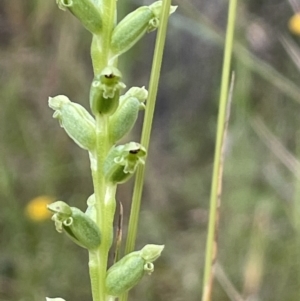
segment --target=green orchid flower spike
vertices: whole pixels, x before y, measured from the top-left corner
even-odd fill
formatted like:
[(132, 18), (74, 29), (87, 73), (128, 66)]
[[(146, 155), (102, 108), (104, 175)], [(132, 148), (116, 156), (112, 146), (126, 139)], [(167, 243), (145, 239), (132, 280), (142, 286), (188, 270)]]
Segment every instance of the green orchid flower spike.
[[(86, 101), (90, 103), (88, 110), (78, 103), (71, 101), (67, 96), (59, 95), (49, 98), (48, 105), (54, 112), (53, 116), (71, 139), (80, 147), (88, 152), (93, 184), (93, 188), (83, 211), (62, 201), (57, 201), (47, 206), (53, 214), (52, 219), (58, 232), (64, 233), (79, 246), (87, 249), (89, 258), (88, 265), (91, 284), (93, 301), (115, 301), (118, 297), (122, 301), (127, 301), (126, 293), (140, 281), (145, 274), (151, 274), (154, 270), (154, 262), (164, 249), (163, 245), (148, 244), (139, 251), (132, 252), (134, 245), (127, 247), (128, 242), (135, 243), (136, 228), (128, 232), (126, 250), (129, 254), (118, 260), (122, 243), (121, 222), (115, 238), (115, 226), (116, 208), (120, 208), (120, 220), (122, 220), (122, 205), (116, 197), (118, 185), (126, 182), (138, 171), (134, 190), (142, 189), (143, 168), (137, 169), (145, 164), (153, 116), (155, 97), (157, 90), (168, 17), (177, 9), (171, 5), (170, 0), (156, 1), (147, 6), (141, 6), (117, 22), (117, 0), (56, 0), (58, 7), (63, 10), (71, 12), (92, 35), (91, 54), (93, 74)], [(122, 74), (118, 66), (119, 56), (129, 50), (146, 34), (157, 29), (160, 28), (153, 69), (151, 76), (149, 96), (145, 87), (132, 87), (122, 96), (122, 90), (126, 88), (122, 80)], [(132, 142), (118, 142), (129, 134), (138, 119), (141, 110), (145, 112), (145, 122), (141, 139), (142, 143)], [(129, 228), (137, 224), (139, 201), (134, 198), (130, 214), (135, 217)], [(108, 268), (109, 257), (115, 252), (115, 264)], [(46, 298), (46, 301), (66, 301), (57, 297), (55, 298)]]

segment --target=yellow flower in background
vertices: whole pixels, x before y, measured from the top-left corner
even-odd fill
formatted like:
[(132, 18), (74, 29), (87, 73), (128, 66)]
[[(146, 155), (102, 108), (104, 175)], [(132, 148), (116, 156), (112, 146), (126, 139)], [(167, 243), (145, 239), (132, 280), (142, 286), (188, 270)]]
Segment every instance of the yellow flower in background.
[(297, 13), (295, 14), (290, 18), (288, 23), (288, 27), (291, 32), (296, 35), (300, 35), (300, 13)]
[(25, 212), (28, 218), (35, 222), (40, 222), (50, 218), (51, 214), (47, 208), (47, 205), (53, 202), (55, 200), (54, 199), (48, 196), (39, 196), (35, 198), (31, 200), (30, 200), (25, 209)]

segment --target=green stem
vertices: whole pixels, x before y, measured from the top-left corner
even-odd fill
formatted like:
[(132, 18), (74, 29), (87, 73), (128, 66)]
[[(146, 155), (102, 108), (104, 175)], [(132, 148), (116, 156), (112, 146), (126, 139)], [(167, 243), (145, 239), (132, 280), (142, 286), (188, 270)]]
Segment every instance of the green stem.
[(103, 40), (103, 52), (104, 60), (108, 62), (109, 64), (110, 45), (112, 32), (115, 26), (116, 20), (116, 0), (103, 0), (103, 8), (105, 23), (105, 30), (103, 30), (103, 36), (102, 34)]
[(96, 256), (95, 257), (97, 269), (97, 279), (98, 283), (94, 283), (97, 287), (93, 289), (100, 291), (98, 292), (99, 298), (93, 301), (105, 301), (105, 294), (104, 290), (105, 284), (105, 279), (109, 246), (108, 246), (106, 238), (111, 233), (107, 233), (106, 223), (105, 204), (105, 189), (106, 191), (105, 180), (103, 174), (103, 166), (106, 155), (109, 149), (108, 133), (108, 127), (107, 118), (98, 115), (96, 118), (96, 132), (97, 136), (96, 157), (96, 170), (93, 171), (93, 179), (95, 196), (96, 202), (97, 220), (97, 224), (101, 231), (102, 238), (100, 247)]
[(224, 54), (222, 78), (219, 105), (218, 123), (217, 127), (216, 142), (213, 173), (212, 177), (212, 181), (210, 203), (210, 211), (206, 249), (204, 273), (203, 290), (202, 301), (208, 301), (211, 297), (212, 275), (212, 270), (214, 250), (215, 229), (216, 225), (218, 192), (219, 177), (219, 172), (221, 157), (222, 141), (224, 130), (226, 114), (226, 106), (228, 94), (228, 87), (229, 83), (231, 59), (232, 53), (234, 32), (236, 12), (237, 0), (231, 0), (229, 5), (227, 29)]
[(101, 244), (99, 248), (96, 252), (90, 252), (90, 259), (89, 264), (93, 297), (93, 301), (105, 301), (106, 297), (105, 292), (105, 282), (107, 266), (108, 254), (112, 243), (113, 233), (113, 222), (116, 204), (115, 198), (116, 190), (116, 185), (113, 185), (106, 182), (103, 173), (103, 167), (104, 161), (108, 152), (112, 146), (109, 141), (108, 128), (108, 118), (100, 115), (96, 117), (96, 131), (97, 135), (96, 158), (96, 165), (92, 167), (92, 171), (96, 203), (97, 219), (97, 224), (101, 232)]
[[(99, 248), (96, 252), (90, 252), (90, 259), (89, 264), (93, 297), (93, 301), (107, 301), (108, 297), (105, 293), (105, 282), (109, 249), (111, 247), (113, 231), (113, 221), (115, 209), (115, 203), (116, 185), (109, 185), (105, 180), (103, 173), (103, 168), (105, 159), (109, 151), (112, 146), (109, 140), (108, 127), (108, 116), (96, 115), (96, 148), (95, 152), (91, 157), (91, 163), (92, 173), (96, 203), (97, 219), (97, 224), (101, 232), (101, 244)], [(91, 52), (94, 74), (99, 74), (106, 66), (111, 65), (110, 58), (110, 42), (113, 29), (115, 25), (116, 13), (116, 0), (102, 0), (101, 6), (102, 10), (103, 29), (101, 35), (94, 35), (92, 41)]]
[(103, 8), (102, 15), (103, 25), (103, 29), (100, 35), (93, 35), (91, 50), (91, 56), (94, 70), (94, 74), (99, 74), (106, 66), (110, 66), (112, 65), (116, 66), (116, 62), (110, 61), (111, 57), (110, 50), (111, 35), (116, 23), (116, 0), (103, 0), (102, 7)]
[[(153, 118), (155, 106), (161, 67), (166, 36), (169, 13), (171, 4), (171, 0), (164, 0), (163, 2), (159, 28), (156, 41), (149, 85), (149, 96), (148, 96), (141, 138), (141, 143), (148, 151), (149, 145)], [(128, 233), (125, 250), (125, 255), (133, 251), (135, 246), (139, 216), (142, 192), (143, 190), (143, 186), (145, 169), (145, 165), (140, 165), (137, 170), (135, 181), (129, 222), (128, 229)], [(128, 298), (128, 293), (126, 293), (121, 296), (120, 301), (126, 301)]]
[(100, 281), (98, 269), (98, 267), (100, 260), (99, 256), (99, 252), (95, 251), (91, 252), (89, 252), (89, 272), (91, 281), (92, 297), (94, 301), (97, 300), (101, 300), (100, 293), (99, 285)]
[[(150, 137), (155, 106), (161, 67), (166, 35), (167, 25), (171, 2), (171, 0), (164, 0), (162, 11), (161, 21), (157, 36), (152, 67), (149, 85), (149, 94), (146, 107), (141, 139), (141, 143), (147, 150), (149, 147)], [(134, 188), (132, 203), (130, 216), (125, 254), (127, 254), (134, 250), (138, 223), (140, 206), (144, 179), (145, 165), (140, 165), (137, 171)]]

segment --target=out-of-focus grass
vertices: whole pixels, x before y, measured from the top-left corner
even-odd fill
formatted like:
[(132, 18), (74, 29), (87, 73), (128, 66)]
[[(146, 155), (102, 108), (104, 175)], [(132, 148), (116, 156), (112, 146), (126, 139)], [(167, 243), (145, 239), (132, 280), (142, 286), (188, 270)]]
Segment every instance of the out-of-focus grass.
[[(1, 149), (1, 177), (0, 188), (1, 199), (0, 226), (1, 232), (0, 257), (0, 300), (43, 300), (45, 296), (67, 294), (69, 298), (83, 299), (90, 295), (84, 251), (75, 248), (59, 234), (55, 232), (50, 220), (37, 222), (30, 219), (25, 209), (30, 200), (41, 194), (46, 194), (54, 198), (65, 199), (83, 208), (86, 198), (91, 191), (91, 185), (88, 170), (88, 160), (82, 152), (71, 144), (66, 136), (61, 134), (60, 129), (51, 117), (52, 113), (47, 106), (48, 96), (57, 94), (69, 89), (69, 95), (79, 102), (83, 101), (88, 90), (89, 70), (88, 60), (81, 54), (88, 39), (75, 21), (66, 14), (59, 13), (54, 1), (16, 1), (12, 4), (9, 0), (0, 3), (1, 18), (0, 59), (1, 79), (0, 84), (1, 98), (0, 123)], [(78, 287), (77, 292), (72, 293), (71, 286)]]
[[(87, 254), (55, 231), (51, 221), (34, 222), (25, 213), (26, 204), (37, 196), (44, 195), (63, 200), (84, 209), (86, 199), (93, 192), (86, 153), (75, 146), (59, 127), (47, 105), (47, 97), (63, 93), (88, 108), (88, 92), (92, 74), (89, 56), (90, 36), (71, 15), (58, 10), (53, 0), (41, 1), (3, 0), (0, 4), (0, 146), (0, 300), (42, 300), (46, 296), (60, 296), (68, 300), (90, 300), (87, 263)], [(258, 116), (263, 124), (282, 146), (299, 159), (299, 71), (277, 37), (285, 35), (299, 46), (299, 38), (288, 33), (287, 23), (293, 13), (288, 3), (277, 1), (251, 1), (248, 6), (240, 1), (234, 68), (236, 72), (236, 82), (225, 163), (224, 187), (219, 238), (219, 262), (228, 280), (244, 300), (251, 296), (263, 300), (297, 300), (300, 285), (299, 232), (295, 222), (299, 194), (295, 190), (298, 180), (275, 155), (277, 149), (270, 150), (266, 145), (267, 139), (257, 135), (250, 123)], [(179, 11), (171, 18), (160, 87), (156, 117), (150, 150), (138, 245), (146, 243), (166, 243), (165, 255), (157, 262), (155, 273), (141, 282), (132, 292), (131, 300), (198, 300), (200, 296), (203, 260), (217, 108), (216, 103), (219, 86), (222, 55), (222, 37), (227, 1), (178, 1)], [(147, 84), (153, 43), (153, 33), (124, 57), (132, 72), (124, 72), (127, 86)], [(129, 212), (130, 186), (124, 186), (118, 194), (125, 207), (125, 219)], [(215, 282), (214, 300), (230, 300), (222, 283)], [(122, 16), (130, 10), (122, 3)]]

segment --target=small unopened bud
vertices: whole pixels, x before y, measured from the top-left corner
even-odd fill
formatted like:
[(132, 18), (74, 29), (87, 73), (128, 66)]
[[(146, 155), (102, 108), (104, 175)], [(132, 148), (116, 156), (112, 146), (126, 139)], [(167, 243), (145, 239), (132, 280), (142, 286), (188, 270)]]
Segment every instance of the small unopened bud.
[(60, 9), (64, 10), (68, 9), (74, 16), (80, 20), (84, 27), (94, 34), (98, 34), (101, 33), (102, 25), (102, 20), (100, 12), (97, 8), (92, 0), (56, 0), (57, 4)]
[(144, 88), (133, 87), (124, 95), (120, 97), (120, 102), (118, 108), (114, 114), (110, 117), (109, 122), (109, 130), (110, 140), (114, 143), (118, 141), (128, 133), (130, 132), (134, 125), (138, 117), (138, 113), (140, 109), (144, 109), (145, 107), (144, 102), (148, 95), (148, 91)]
[(163, 245), (146, 245), (142, 250), (133, 252), (125, 256), (119, 261), (112, 266), (107, 272), (106, 281), (106, 290), (107, 294), (115, 297), (119, 296), (133, 287), (140, 281), (145, 273), (150, 274), (154, 271), (154, 267), (153, 262), (160, 256), (162, 251), (164, 247)]
[(58, 119), (60, 123), (61, 127), (63, 127), (69, 136), (82, 148), (90, 151), (94, 149), (96, 140), (95, 126), (95, 122), (92, 116), (87, 112), (85, 108), (78, 104), (70, 101), (66, 96), (60, 95), (53, 98), (49, 97), (49, 105), (55, 112), (53, 115), (53, 117)]
[[(155, 1), (152, 5), (148, 6), (144, 6), (140, 7), (126, 16), (115, 28), (112, 35), (111, 45), (111, 49), (113, 53), (117, 56), (127, 51), (148, 32), (155, 30), (159, 25), (159, 21), (161, 10), (162, 5), (162, 1)], [(170, 14), (176, 10), (176, 6), (171, 6), (170, 10)]]
[(54, 213), (51, 219), (55, 222), (56, 230), (59, 232), (64, 232), (68, 235), (71, 240), (80, 246), (86, 248), (90, 250), (96, 249), (100, 245), (101, 241), (101, 236), (100, 231), (97, 225), (91, 218), (76, 207), (71, 207), (67, 204), (61, 201), (57, 201), (47, 206), (50, 211)]
[(106, 159), (105, 159), (103, 171), (106, 180), (114, 184), (126, 182), (134, 173), (136, 169), (139, 164), (144, 164), (146, 155), (146, 149), (139, 144), (134, 142), (131, 142), (124, 145), (114, 146), (109, 152)]
[(101, 73), (101, 74), (95, 77), (92, 83), (90, 91), (90, 105), (91, 109), (94, 114), (113, 114), (116, 110), (118, 106), (119, 102), (120, 90), (126, 87), (122, 81), (121, 83), (122, 74), (117, 68), (113, 67), (106, 67)]

